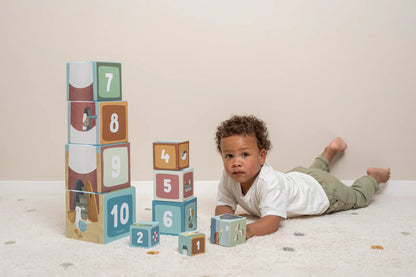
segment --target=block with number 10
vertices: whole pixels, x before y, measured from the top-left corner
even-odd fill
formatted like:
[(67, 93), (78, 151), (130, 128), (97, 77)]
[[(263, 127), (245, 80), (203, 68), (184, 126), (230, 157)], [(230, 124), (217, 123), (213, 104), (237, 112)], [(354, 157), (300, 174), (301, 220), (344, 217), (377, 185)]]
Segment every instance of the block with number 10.
[(154, 170), (178, 170), (189, 167), (189, 141), (158, 141), (153, 143), (153, 150)]

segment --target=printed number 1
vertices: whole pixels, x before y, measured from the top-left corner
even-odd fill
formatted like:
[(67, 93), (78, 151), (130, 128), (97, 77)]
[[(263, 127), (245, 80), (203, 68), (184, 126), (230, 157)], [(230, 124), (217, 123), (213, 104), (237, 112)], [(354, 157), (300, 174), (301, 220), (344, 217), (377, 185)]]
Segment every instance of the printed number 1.
[(197, 247), (198, 252), (200, 249), (200, 242), (199, 239), (196, 243)]
[(107, 83), (107, 90), (105, 91), (110, 92), (111, 82), (113, 77), (113, 73), (107, 73), (106, 72), (105, 77), (108, 78)]

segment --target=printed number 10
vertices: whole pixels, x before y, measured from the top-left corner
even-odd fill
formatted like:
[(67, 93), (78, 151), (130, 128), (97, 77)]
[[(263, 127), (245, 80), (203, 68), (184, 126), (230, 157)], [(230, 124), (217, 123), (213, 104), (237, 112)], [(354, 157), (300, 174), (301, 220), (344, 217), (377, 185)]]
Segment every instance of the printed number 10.
[[(129, 219), (129, 207), (127, 203), (123, 203), (120, 208), (120, 223), (123, 225), (127, 224)], [(111, 215), (115, 216), (114, 217), (114, 228), (117, 228), (118, 226), (118, 221), (119, 223), (118, 216), (119, 212), (118, 211), (118, 204), (114, 205), (112, 210), (111, 211)]]

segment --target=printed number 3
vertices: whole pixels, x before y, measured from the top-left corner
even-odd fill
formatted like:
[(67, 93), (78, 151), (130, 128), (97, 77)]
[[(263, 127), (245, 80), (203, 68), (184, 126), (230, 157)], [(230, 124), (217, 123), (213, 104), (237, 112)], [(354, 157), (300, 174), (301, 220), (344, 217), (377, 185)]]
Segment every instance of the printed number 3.
[(106, 72), (105, 77), (108, 78), (107, 83), (107, 90), (105, 91), (110, 92), (111, 83), (113, 76), (113, 74), (111, 73), (107, 73)]

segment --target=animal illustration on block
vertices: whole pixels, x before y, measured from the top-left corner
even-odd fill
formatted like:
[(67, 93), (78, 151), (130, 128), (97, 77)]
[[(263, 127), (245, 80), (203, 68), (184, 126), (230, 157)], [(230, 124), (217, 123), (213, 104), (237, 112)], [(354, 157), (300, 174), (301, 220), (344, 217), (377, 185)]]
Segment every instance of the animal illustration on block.
[(211, 218), (211, 234), (210, 241), (211, 243), (229, 247), (246, 242), (246, 218), (244, 217), (228, 214), (216, 216)]
[(153, 143), (153, 152), (154, 170), (180, 170), (189, 167), (189, 141), (158, 141)]
[(67, 63), (67, 101), (97, 101), (120, 100), (122, 99), (121, 79), (121, 63), (107, 62), (86, 61), (84, 62), (71, 62)]
[[(130, 187), (105, 193), (97, 193), (84, 190), (66, 190), (66, 237), (97, 243), (107, 243), (126, 236), (129, 234), (131, 224), (135, 221), (136, 217), (135, 196), (135, 187)], [(87, 211), (83, 214), (83, 210)]]
[(184, 232), (179, 234), (178, 239), (178, 252), (182, 254), (186, 254), (189, 256), (205, 253), (205, 244), (206, 238), (205, 234), (195, 231), (193, 232)]
[(189, 199), (182, 202), (161, 201), (155, 200), (152, 201), (152, 220), (155, 221), (160, 222), (160, 233), (163, 234), (173, 235), (177, 235), (182, 232), (191, 231), (195, 230), (197, 226), (197, 199), (198, 198), (194, 197)]
[(147, 248), (156, 246), (160, 242), (159, 233), (159, 222), (144, 221), (140, 221), (130, 226), (130, 246), (135, 247), (143, 247)]
[(75, 190), (83, 190), (88, 182), (91, 187), (91, 192), (107, 192), (118, 189), (125, 188), (130, 186), (130, 142), (117, 144), (101, 145), (67, 144), (65, 148), (66, 152), (66, 180), (65, 185), (66, 189)]
[(70, 144), (83, 144), (100, 145), (116, 143), (127, 142), (128, 138), (128, 105), (126, 101), (89, 102), (87, 101), (78, 101), (76, 102), (68, 102), (68, 140)]
[(154, 170), (153, 183), (154, 181), (154, 200), (160, 200), (182, 202), (194, 196), (194, 169), (189, 167), (184, 169), (176, 171), (166, 170)]

